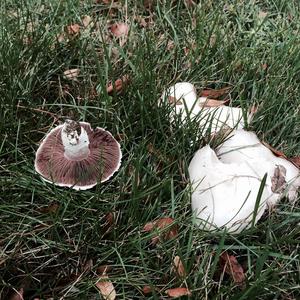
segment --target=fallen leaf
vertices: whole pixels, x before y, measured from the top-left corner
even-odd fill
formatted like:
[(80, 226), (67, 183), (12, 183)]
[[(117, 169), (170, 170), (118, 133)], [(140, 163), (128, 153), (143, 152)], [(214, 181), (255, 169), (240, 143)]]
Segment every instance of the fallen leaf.
[(266, 147), (274, 153), (272, 154), (274, 154), (279, 157), (283, 157), (283, 158), (287, 159), (286, 155), (281, 151), (278, 150), (274, 148), (270, 145), (267, 143), (263, 141), (262, 140), (262, 144)]
[(74, 24), (67, 26), (67, 33), (70, 35), (77, 35), (80, 31), (80, 25), (78, 24)]
[(202, 107), (216, 107), (223, 106), (229, 102), (230, 101), (229, 99), (223, 100), (219, 100), (207, 98), (205, 102), (201, 102), (198, 104)]
[(146, 295), (151, 293), (152, 292), (152, 288), (148, 285), (147, 285), (143, 287), (142, 290), (143, 294), (145, 294)]
[(128, 35), (129, 31), (129, 27), (126, 23), (120, 22), (118, 23), (116, 23), (111, 26), (111, 31), (115, 37), (124, 37)]
[(100, 279), (96, 284), (96, 286), (99, 290), (101, 295), (102, 295), (105, 300), (114, 300), (116, 297), (116, 292), (114, 287), (112, 283), (109, 279), (107, 275), (103, 275), (98, 279)]
[(121, 79), (117, 79), (114, 83), (110, 82), (107, 84), (107, 88), (106, 89), (108, 94), (112, 93), (114, 90), (114, 85), (115, 87), (116, 92), (119, 92), (123, 90), (125, 85), (127, 85), (129, 81), (129, 77), (128, 75), (124, 75)]
[(185, 288), (176, 288), (172, 289), (168, 289), (166, 292), (169, 297), (173, 298), (177, 298), (183, 296), (191, 296), (191, 291), (190, 293), (189, 289)]
[(104, 218), (105, 222), (103, 226), (103, 232), (106, 234), (110, 232), (113, 228), (115, 220), (114, 213), (110, 212), (106, 214)]
[(76, 81), (78, 76), (80, 72), (80, 70), (76, 68), (72, 69), (70, 69), (63, 72), (65, 73), (63, 73), (65, 78), (67, 79)]
[(296, 156), (298, 157), (293, 157), (288, 160), (293, 163), (296, 167), (300, 168), (300, 156)]
[(49, 206), (43, 207), (38, 209), (39, 212), (44, 213), (56, 213), (58, 210), (60, 206), (59, 205), (57, 202), (53, 202), (48, 205)]
[[(152, 244), (154, 244), (154, 245), (158, 243), (160, 239), (165, 240), (169, 240), (176, 237), (178, 234), (178, 229), (176, 224), (174, 224), (174, 220), (172, 218), (167, 217), (163, 218), (162, 218), (155, 221), (146, 223), (143, 229), (144, 231), (148, 232), (156, 229), (164, 231), (158, 236), (154, 236), (152, 239)], [(168, 227), (168, 230), (162, 230), (166, 228), (166, 227)]]
[(173, 262), (174, 265), (173, 270), (175, 274), (181, 278), (187, 277), (186, 276), (186, 272), (184, 266), (180, 257), (179, 256), (175, 256)]
[(245, 281), (245, 276), (244, 271), (242, 267), (238, 262), (235, 256), (231, 255), (229, 255), (225, 250), (220, 256), (220, 262), (222, 266), (224, 271), (230, 276), (236, 284), (240, 285), (244, 283)]
[(284, 166), (280, 165), (279, 165), (277, 166), (276, 167), (273, 175), (271, 178), (271, 184), (272, 182), (271, 188), (272, 192), (277, 193), (282, 193), (285, 188), (287, 183), (285, 179), (286, 177), (286, 169)]
[(216, 99), (214, 98), (218, 98), (224, 95), (228, 94), (231, 89), (231, 87), (224, 87), (226, 88), (218, 89), (208, 89), (202, 90), (201, 95), (201, 97), (206, 97)]
[(82, 23), (85, 28), (87, 28), (91, 23), (92, 22), (92, 18), (89, 16), (87, 15), (82, 18)]
[(112, 270), (112, 266), (106, 265), (101, 265), (103, 266), (99, 266), (96, 270), (96, 273), (99, 275), (105, 275)]
[(155, 225), (155, 223), (151, 222), (149, 222), (145, 224), (143, 228), (143, 231), (148, 232), (152, 231)]

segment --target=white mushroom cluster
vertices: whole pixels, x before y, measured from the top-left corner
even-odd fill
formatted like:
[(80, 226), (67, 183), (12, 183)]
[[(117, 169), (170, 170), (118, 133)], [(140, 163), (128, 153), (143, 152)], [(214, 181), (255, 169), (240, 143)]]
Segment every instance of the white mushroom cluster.
[[(296, 200), (298, 189), (300, 185), (300, 176), (299, 169), (285, 159), (276, 156), (260, 142), (255, 133), (243, 130), (245, 124), (241, 109), (225, 106), (214, 108), (202, 106), (206, 99), (197, 98), (195, 87), (191, 83), (184, 82), (176, 84), (165, 91), (162, 97), (174, 105), (171, 118), (176, 114), (180, 114), (183, 122), (188, 118), (197, 118), (203, 134), (219, 132), (223, 128), (231, 128), (231, 135), (215, 151), (208, 145), (198, 150), (194, 155), (189, 166), (189, 174), (192, 190), (192, 209), (195, 214), (198, 226), (206, 230), (212, 230), (223, 228), (232, 233), (237, 233), (256, 224), (267, 208), (275, 205), (281, 197), (286, 196), (292, 201)], [(247, 114), (250, 121), (251, 114)]]

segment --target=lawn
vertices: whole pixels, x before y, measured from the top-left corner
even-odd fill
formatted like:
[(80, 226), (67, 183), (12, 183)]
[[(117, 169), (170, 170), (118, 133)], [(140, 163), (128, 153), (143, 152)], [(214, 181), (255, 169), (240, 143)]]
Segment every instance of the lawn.
[[(231, 87), (230, 98), (232, 105), (247, 109), (254, 105), (259, 107), (249, 128), (257, 133), (260, 138), (289, 156), (300, 155), (300, 8), (297, 0), (203, 1), (158, 1), (52, 0), (3, 0), (0, 4), (0, 199), (0, 298), (11, 300), (22, 287), (25, 299), (103, 299), (96, 286), (105, 268), (119, 299), (169, 299), (166, 290), (180, 287), (188, 288), (191, 294), (185, 299), (300, 299), (300, 231), (299, 224), (300, 210), (299, 201), (293, 205), (284, 199), (253, 228), (238, 235), (231, 235), (224, 231), (206, 232), (196, 229), (190, 205), (190, 191), (187, 168), (194, 152), (206, 143), (208, 138), (202, 138), (196, 123), (190, 122), (182, 126), (178, 120), (171, 124), (167, 107), (159, 107), (156, 103), (165, 88), (181, 80), (194, 83), (200, 95), (202, 89)], [(74, 118), (109, 130), (120, 142), (123, 155), (121, 168), (112, 179), (90, 190), (82, 191), (58, 187), (43, 181), (34, 169), (35, 152), (46, 133), (66, 118)], [(145, 232), (144, 224), (162, 218), (173, 218), (179, 232), (175, 238), (163, 238), (154, 245), (151, 240), (158, 232)], [(245, 279), (242, 285), (237, 283), (219, 260), (223, 252), (235, 256), (244, 273)], [(125, 76), (128, 80), (119, 91), (107, 92), (107, 84)], [(130, 32), (118, 38), (111, 28), (120, 22), (126, 23)], [(174, 270), (174, 259), (178, 255), (184, 266), (184, 276), (178, 276)], [(145, 286), (150, 288), (151, 292), (145, 294)]]

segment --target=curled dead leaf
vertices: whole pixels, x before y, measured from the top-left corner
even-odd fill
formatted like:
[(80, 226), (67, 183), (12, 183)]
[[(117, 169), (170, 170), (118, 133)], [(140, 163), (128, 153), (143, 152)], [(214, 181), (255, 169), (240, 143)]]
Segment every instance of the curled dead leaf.
[(147, 295), (148, 294), (152, 293), (152, 288), (148, 285), (147, 285), (143, 287), (142, 290), (143, 294)]
[(186, 276), (186, 272), (184, 266), (180, 257), (179, 256), (175, 256), (173, 260), (173, 265), (174, 263), (173, 270), (173, 271), (176, 275), (177, 276), (181, 278), (187, 277)]
[(105, 223), (103, 225), (103, 233), (105, 234), (109, 233), (113, 229), (115, 221), (115, 217), (114, 214), (115, 213), (109, 212), (105, 215), (104, 219)]
[(287, 183), (285, 179), (286, 177), (286, 169), (285, 167), (281, 165), (277, 165), (274, 171), (274, 173), (272, 177), (271, 178), (271, 188), (272, 192), (276, 193), (280, 193), (284, 191), (285, 188)]
[(233, 255), (229, 255), (226, 250), (225, 253), (224, 251), (220, 256), (220, 263), (223, 269), (233, 280), (236, 284), (241, 285), (245, 282), (245, 276), (244, 271), (242, 267), (238, 262), (235, 256)]
[(288, 160), (294, 164), (294, 165), (300, 169), (300, 156), (296, 156), (298, 157), (293, 157)]
[(116, 23), (111, 26), (111, 30), (112, 34), (116, 37), (124, 37), (128, 36), (129, 31), (129, 27), (126, 23), (120, 22), (118, 23)]
[(283, 157), (283, 158), (287, 159), (286, 155), (283, 152), (276, 149), (272, 147), (272, 146), (267, 143), (263, 141), (262, 140), (262, 144), (270, 150), (272, 151), (272, 153), (279, 157)]
[(99, 275), (105, 275), (112, 270), (112, 266), (108, 265), (103, 265), (99, 266), (96, 270), (96, 273)]
[(106, 89), (108, 94), (112, 93), (114, 90), (114, 85), (115, 87), (116, 92), (119, 92), (123, 90), (125, 86), (129, 83), (129, 77), (128, 75), (124, 75), (121, 79), (117, 79), (114, 83), (110, 82), (107, 84), (107, 88)]
[(213, 99), (221, 97), (221, 96), (229, 94), (231, 87), (225, 87), (221, 89), (208, 89), (202, 90), (201, 95), (201, 97), (204, 97), (213, 98)]
[(148, 232), (156, 229), (157, 230), (161, 230), (162, 232), (152, 238), (152, 244), (154, 244), (154, 245), (158, 243), (160, 239), (163, 240), (169, 240), (178, 236), (178, 227), (175, 223), (174, 219), (167, 217), (164, 218), (161, 218), (155, 221), (146, 223), (143, 229), (144, 231)]
[(67, 79), (76, 81), (78, 76), (79, 76), (80, 70), (76, 68), (72, 69), (70, 69), (63, 72), (65, 73), (63, 73), (65, 78)]
[(58, 210), (60, 206), (59, 205), (57, 202), (53, 202), (48, 205), (49, 206), (43, 207), (38, 209), (39, 212), (44, 213), (56, 213)]
[(78, 24), (72, 24), (68, 26), (67, 27), (67, 33), (71, 36), (75, 36), (79, 34), (80, 30), (80, 25)]
[(201, 102), (198, 104), (202, 107), (217, 107), (224, 106), (226, 104), (230, 101), (229, 99), (223, 100), (219, 100), (207, 98), (206, 97), (206, 101), (205, 102)]
[(96, 284), (96, 286), (98, 289), (100, 293), (105, 300), (112, 300), (116, 299), (116, 292), (114, 286), (110, 280), (109, 279), (107, 275), (103, 275), (101, 276), (100, 276), (99, 280)]
[(191, 291), (190, 293), (189, 289), (185, 288), (182, 288), (178, 287), (180, 288), (168, 289), (166, 292), (167, 295), (171, 298), (177, 298), (183, 296), (191, 296)]

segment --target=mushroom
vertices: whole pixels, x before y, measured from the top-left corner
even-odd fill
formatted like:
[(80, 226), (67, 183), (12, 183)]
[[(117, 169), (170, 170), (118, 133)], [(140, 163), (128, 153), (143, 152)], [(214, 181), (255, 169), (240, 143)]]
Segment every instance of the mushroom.
[[(172, 120), (176, 114), (181, 116), (182, 123), (185, 123), (188, 118), (195, 119), (200, 113), (200, 118), (198, 118), (199, 125), (202, 129), (201, 131), (204, 136), (207, 132), (216, 133), (225, 127), (236, 128), (244, 128), (245, 124), (243, 118), (243, 113), (241, 108), (231, 107), (222, 105), (218, 107), (206, 107), (207, 97), (202, 97), (198, 98), (196, 92), (194, 85), (188, 82), (179, 82), (169, 88), (163, 93), (162, 98), (163, 101), (167, 101), (174, 106), (171, 116)], [(248, 119), (250, 119), (250, 115), (248, 115)]]
[(266, 183), (269, 189), (275, 195), (267, 202), (270, 206), (274, 205), (284, 194), (288, 197), (290, 201), (294, 201), (297, 196), (297, 191), (300, 186), (300, 174), (299, 169), (286, 159), (280, 157), (276, 157), (269, 149), (262, 144), (254, 132), (251, 132), (243, 130), (233, 130), (224, 143), (219, 146), (217, 150), (217, 154), (223, 163), (241, 163), (246, 162), (254, 171), (260, 177), (264, 175), (264, 173), (268, 172), (267, 182)]
[(256, 174), (251, 167), (246, 162), (238, 163), (225, 163), (219, 160), (215, 152), (207, 145), (196, 152), (190, 163), (188, 170), (192, 188), (192, 209), (195, 213), (196, 217), (196, 221), (200, 228), (207, 230), (213, 230), (219, 228), (225, 228), (232, 233), (238, 233), (252, 224), (255, 224), (261, 217), (266, 208), (266, 204), (272, 193), (265, 185), (259, 203), (257, 203), (257, 197), (263, 178)]
[(89, 123), (70, 120), (66, 120), (64, 124), (58, 126), (50, 131), (43, 140), (36, 153), (35, 164), (35, 169), (42, 177), (45, 181), (50, 182), (62, 187), (70, 187), (76, 190), (83, 190), (90, 189), (98, 183), (106, 181), (119, 169), (122, 155), (119, 144), (109, 132), (99, 127), (93, 130)]

